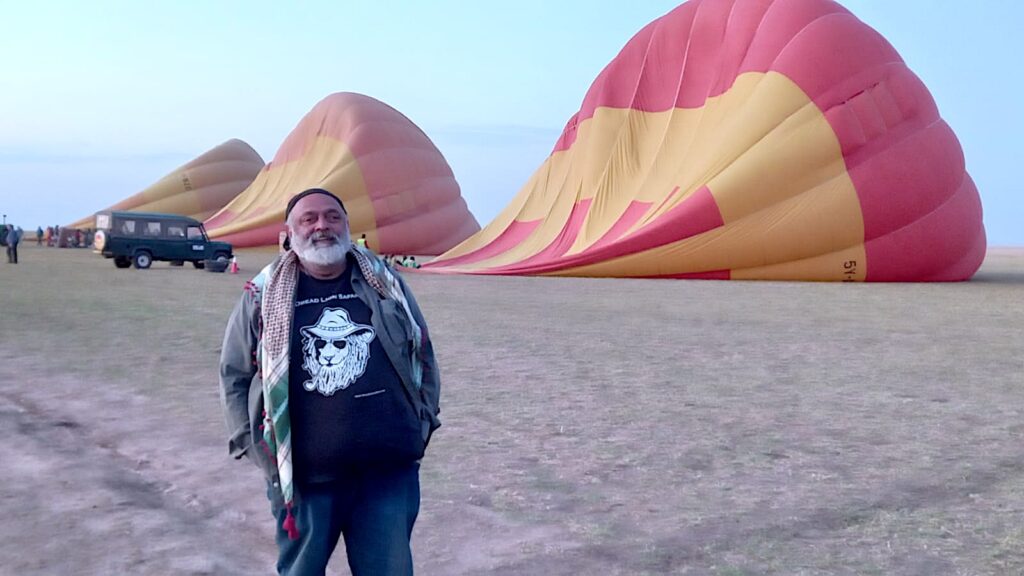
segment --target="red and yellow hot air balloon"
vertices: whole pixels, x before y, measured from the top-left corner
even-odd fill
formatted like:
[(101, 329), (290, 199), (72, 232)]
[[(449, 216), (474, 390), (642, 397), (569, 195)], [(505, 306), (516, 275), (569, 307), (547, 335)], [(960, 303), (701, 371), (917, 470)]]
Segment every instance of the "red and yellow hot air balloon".
[(437, 272), (627, 277), (871, 281), (951, 281), (971, 278), (983, 259), (986, 244), (978, 192), (967, 173), (958, 139), (941, 117), (929, 92), (885, 39), (838, 4), (828, 0), (691, 0), (643, 28), (599, 75), (546, 160), (506, 209), (481, 231), (427, 266)]
[[(202, 220), (217, 212), (251, 184), (264, 165), (264, 161), (254, 149), (241, 140), (231, 139), (217, 146), (171, 172), (147, 188), (107, 208), (107, 210), (123, 210), (141, 212), (157, 212), (183, 215)], [(68, 228), (90, 228), (94, 226), (94, 216), (89, 216), (68, 226)]]
[(380, 101), (356, 93), (335, 93), (320, 101), (287, 137), (272, 162), (267, 165), (248, 189), (205, 223), (210, 236), (228, 241), (237, 247), (276, 245), (284, 225), (284, 211), (289, 199), (295, 194), (309, 188), (323, 188), (339, 196), (345, 203), (353, 236), (366, 235), (368, 246), (381, 253), (436, 255), (451, 248), (480, 229), (465, 203), (451, 169), (440, 152), (423, 132), (405, 116)]

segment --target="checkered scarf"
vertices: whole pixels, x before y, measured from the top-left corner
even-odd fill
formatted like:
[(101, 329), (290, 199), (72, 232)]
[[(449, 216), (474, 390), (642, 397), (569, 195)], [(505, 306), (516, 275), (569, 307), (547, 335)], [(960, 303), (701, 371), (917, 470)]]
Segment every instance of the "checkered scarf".
[[(271, 454), (276, 458), (281, 493), (288, 511), (283, 527), (292, 539), (298, 539), (298, 534), (291, 511), (294, 496), (290, 417), (288, 407), (290, 336), (299, 266), (298, 256), (290, 249), (279, 260), (276, 266), (269, 267), (261, 275), (269, 273), (265, 281), (262, 297), (261, 316), (263, 330), (260, 347), (264, 408), (263, 437)], [(422, 332), (412, 313), (398, 278), (383, 262), (367, 249), (353, 245), (349, 252), (354, 256), (362, 275), (382, 298), (390, 298), (402, 304), (413, 331), (412, 370), (413, 382), (417, 389), (422, 386), (422, 367), (421, 358)]]

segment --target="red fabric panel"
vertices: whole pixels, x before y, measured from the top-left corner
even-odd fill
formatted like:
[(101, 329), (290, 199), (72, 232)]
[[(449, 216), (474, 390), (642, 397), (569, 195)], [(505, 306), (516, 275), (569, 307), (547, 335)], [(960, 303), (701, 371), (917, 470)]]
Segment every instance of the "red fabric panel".
[(462, 265), (487, 259), (498, 255), (516, 246), (532, 233), (543, 220), (538, 219), (526, 222), (514, 221), (492, 242), (482, 248), (466, 254), (446, 260), (439, 264), (446, 266)]
[(592, 246), (585, 251), (571, 256), (523, 265), (513, 265), (502, 268), (502, 273), (536, 274), (595, 263), (646, 250), (697, 235), (723, 225), (723, 219), (712, 195), (707, 187), (702, 187), (681, 203), (644, 228), (616, 242), (602, 246)]
[[(617, 240), (639, 220), (649, 209), (652, 203), (646, 202), (632, 201), (630, 204), (613, 226), (595, 243), (589, 249), (594, 249), (609, 245)], [(679, 190), (677, 186), (675, 190)]]
[[(968, 279), (980, 267), (985, 251), (985, 235), (981, 225), (981, 204), (973, 182), (966, 174), (961, 184), (952, 197), (928, 213), (904, 226), (873, 239), (865, 244), (867, 259), (867, 281), (902, 282), (925, 281), (959, 281)], [(979, 222), (978, 226), (965, 226), (964, 222)]]
[(585, 199), (574, 205), (569, 217), (556, 238), (543, 250), (529, 257), (510, 266), (498, 267), (492, 270), (499, 274), (506, 269), (528, 267), (534, 264), (541, 264), (559, 258), (569, 250), (575, 241), (592, 202), (592, 199)]

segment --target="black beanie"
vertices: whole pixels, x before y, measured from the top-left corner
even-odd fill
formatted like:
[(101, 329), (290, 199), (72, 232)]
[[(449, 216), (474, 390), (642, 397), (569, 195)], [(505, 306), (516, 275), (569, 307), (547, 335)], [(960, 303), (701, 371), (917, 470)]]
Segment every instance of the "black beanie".
[(336, 196), (332, 193), (326, 190), (319, 188), (311, 188), (295, 195), (289, 201), (286, 208), (285, 218), (286, 222), (290, 213), (298, 201), (307, 196), (314, 194), (323, 194), (335, 200), (343, 212), (347, 215), (347, 211), (341, 199)]

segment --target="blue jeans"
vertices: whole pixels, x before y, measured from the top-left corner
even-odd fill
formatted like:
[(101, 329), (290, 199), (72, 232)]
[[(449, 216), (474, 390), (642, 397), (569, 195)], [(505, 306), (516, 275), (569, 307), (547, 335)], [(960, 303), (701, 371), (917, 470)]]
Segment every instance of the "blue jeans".
[(292, 511), (299, 533), (299, 540), (291, 541), (282, 526), (287, 511), (282, 507), (274, 510), (277, 521), (276, 541), (279, 551), (277, 570), (283, 576), (323, 575), (340, 536), (344, 537), (348, 562), (353, 576), (412, 576), (413, 570), (410, 541), (420, 502), (419, 477), (419, 462), (414, 462), (397, 468), (352, 470), (341, 479), (332, 483), (297, 486)]

